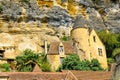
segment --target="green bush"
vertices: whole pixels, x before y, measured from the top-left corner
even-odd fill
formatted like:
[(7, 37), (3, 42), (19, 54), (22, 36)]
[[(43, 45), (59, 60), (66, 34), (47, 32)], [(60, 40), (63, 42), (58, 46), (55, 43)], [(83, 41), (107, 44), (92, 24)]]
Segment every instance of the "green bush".
[(116, 50), (115, 48), (112, 54), (114, 58), (117, 54), (120, 54), (120, 48), (116, 48)]
[(79, 57), (77, 54), (73, 54), (68, 56), (63, 60), (62, 65), (58, 70), (58, 71), (62, 69), (65, 70), (79, 70), (86, 71), (90, 70), (95, 71), (103, 71), (104, 70), (100, 65), (99, 61), (97, 59), (93, 59), (90, 61), (86, 60), (80, 61)]
[(70, 39), (70, 37), (68, 36), (64, 36), (60, 39), (63, 41), (69, 41)]
[(44, 63), (40, 66), (43, 72), (50, 72), (51, 70), (51, 65), (47, 62), (45, 63)]
[(63, 60), (62, 64), (62, 68), (66, 70), (73, 70), (75, 66), (77, 66), (80, 61), (79, 56), (75, 54), (72, 54), (68, 56)]
[(50, 70), (50, 65), (48, 61), (47, 62), (47, 58), (44, 53), (38, 54), (32, 51), (27, 49), (28, 50), (25, 50), (21, 56), (17, 56), (15, 60), (17, 63), (16, 67), (17, 65), (17, 70), (21, 72), (31, 72), (36, 64), (38, 64), (42, 70), (43, 71), (50, 71), (51, 69)]
[(94, 71), (100, 71), (104, 70), (100, 65), (99, 61), (96, 59), (92, 59), (91, 62), (91, 70)]
[(112, 58), (107, 58), (107, 63), (110, 64), (115, 63), (115, 60)]
[(10, 64), (8, 63), (3, 63), (5, 64), (1, 64), (0, 67), (2, 72), (9, 72), (10, 70)]

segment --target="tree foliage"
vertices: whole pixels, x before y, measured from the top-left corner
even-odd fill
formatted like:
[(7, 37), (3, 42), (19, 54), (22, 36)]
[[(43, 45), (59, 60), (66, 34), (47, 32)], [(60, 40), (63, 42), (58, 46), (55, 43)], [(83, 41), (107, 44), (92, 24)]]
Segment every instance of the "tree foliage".
[(120, 48), (115, 48), (112, 54), (113, 56), (113, 57), (117, 55), (118, 54), (120, 54)]
[(119, 43), (120, 39), (120, 35), (119, 34), (115, 34), (109, 31), (110, 32), (106, 31), (101, 31), (99, 32), (98, 33), (98, 34), (100, 38), (104, 44), (106, 48), (107, 56), (108, 57), (112, 57), (112, 53), (114, 49), (120, 47), (120, 41)]
[(0, 64), (0, 71), (5, 72), (9, 72), (10, 70), (10, 64), (8, 63), (3, 63), (5, 64)]
[(62, 68), (65, 69), (74, 70), (75, 66), (77, 66), (78, 65), (80, 61), (79, 56), (78, 56), (74, 54), (73, 54), (69, 56), (68, 56), (63, 60), (62, 64)]
[[(40, 55), (32, 51), (27, 49), (28, 50), (25, 50), (21, 56), (17, 56), (15, 60), (17, 62), (16, 67), (17, 65), (17, 70), (23, 72), (31, 72), (36, 64), (38, 64), (43, 71), (50, 71), (50, 65), (47, 60), (47, 59), (43, 53), (40, 54)], [(47, 69), (46, 67), (47, 65)]]
[(68, 36), (64, 36), (60, 39), (63, 41), (69, 41), (70, 39), (70, 37)]
[[(83, 70), (87, 71), (90, 70), (95, 71), (104, 70), (100, 65), (100, 64), (97, 59), (92, 59), (91, 61), (85, 60), (82, 61), (80, 60), (78, 55), (77, 54), (73, 54), (68, 56), (63, 60), (62, 65), (60, 68), (66, 70)], [(59, 69), (59, 71), (60, 71), (60, 70)]]

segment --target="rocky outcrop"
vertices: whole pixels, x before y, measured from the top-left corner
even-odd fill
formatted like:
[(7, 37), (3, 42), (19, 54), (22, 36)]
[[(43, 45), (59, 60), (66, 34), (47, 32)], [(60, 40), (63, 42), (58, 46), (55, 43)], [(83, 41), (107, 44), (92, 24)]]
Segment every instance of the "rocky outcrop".
[[(36, 26), (41, 26), (42, 23), (46, 23), (51, 26), (56, 27), (63, 26), (67, 27), (69, 25), (74, 24), (73, 28), (77, 26), (82, 27), (85, 25), (89, 26), (87, 27), (92, 27), (96, 29), (97, 30), (109, 29), (110, 30), (117, 33), (120, 30), (119, 25), (119, 12), (120, 14), (119, 4), (116, 3), (116, 1), (113, 1), (113, 2), (109, 0), (104, 1), (100, 0), (101, 1), (93, 0), (68, 0), (59, 2), (59, 1), (55, 3), (55, 1), (53, 0), (52, 5), (51, 7), (45, 6), (44, 3), (42, 3), (43, 7), (39, 6), (42, 4), (38, 4), (37, 0), (30, 0), (27, 2), (25, 2), (21, 0), (3, 0), (5, 1), (0, 1), (0, 10), (2, 19), (9, 22), (11, 21), (16, 22), (31, 22), (31, 21), (36, 23), (38, 25)], [(75, 15), (71, 14), (71, 12), (75, 12)], [(49, 4), (52, 2), (47, 1), (47, 4)], [(67, 8), (65, 8), (65, 6), (66, 4)], [(3, 30), (4, 32), (4, 28), (2, 28)], [(62, 3), (64, 4), (59, 4)]]

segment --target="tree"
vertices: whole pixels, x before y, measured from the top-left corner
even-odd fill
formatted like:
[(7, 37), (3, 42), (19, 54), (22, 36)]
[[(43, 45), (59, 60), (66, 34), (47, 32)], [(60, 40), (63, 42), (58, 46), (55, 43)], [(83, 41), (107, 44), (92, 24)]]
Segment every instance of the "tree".
[(120, 53), (120, 48), (116, 48), (116, 50), (115, 48), (112, 54), (113, 58), (114, 57), (118, 54)]
[[(15, 61), (17, 62), (16, 67), (17, 65), (17, 70), (23, 72), (28, 72), (32, 71), (35, 65), (38, 64), (43, 71), (47, 71), (45, 70), (50, 71), (50, 65), (47, 60), (47, 59), (43, 53), (40, 54), (40, 55), (28, 49), (24, 51), (22, 55), (16, 57)], [(43, 66), (46, 65), (47, 66), (47, 70), (46, 67)]]
[(82, 61), (80, 60), (78, 55), (77, 54), (73, 54), (68, 56), (63, 60), (61, 67), (57, 70), (62, 71), (59, 69), (70, 70), (81, 70), (85, 71), (84, 70), (86, 71), (90, 70), (95, 71), (104, 70), (100, 65), (99, 61), (96, 59), (92, 59), (91, 61), (85, 60)]
[(115, 48), (120, 46), (120, 44), (117, 39), (118, 39), (118, 35), (113, 33), (109, 31), (110, 32), (106, 31), (101, 31), (97, 33), (99, 34), (98, 35), (104, 44), (106, 48), (107, 56), (108, 57), (112, 57), (112, 53)]

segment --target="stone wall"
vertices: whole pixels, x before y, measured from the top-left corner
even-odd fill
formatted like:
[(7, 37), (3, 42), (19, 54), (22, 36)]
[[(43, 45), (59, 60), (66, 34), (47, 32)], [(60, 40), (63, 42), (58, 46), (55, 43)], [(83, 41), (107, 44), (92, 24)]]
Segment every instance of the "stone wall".
[(75, 28), (77, 29), (73, 29), (71, 33), (71, 36), (76, 45), (75, 45), (77, 49), (78, 52), (77, 52), (81, 60), (88, 59), (86, 60), (90, 60), (90, 52), (89, 41), (88, 43), (89, 36), (88, 29), (84, 28)]
[(48, 60), (51, 65), (51, 67), (52, 71), (53, 71), (57, 70), (60, 65), (60, 59), (59, 55), (47, 55)]
[[(77, 52), (81, 60), (90, 60), (95, 58), (98, 59), (98, 60), (103, 68), (105, 69), (108, 68), (107, 63), (106, 53), (105, 48), (103, 44), (100, 40), (95, 31), (94, 30), (90, 30), (87, 28), (75, 28), (77, 29), (73, 29), (71, 32), (71, 33), (72, 41), (73, 39), (75, 45), (73, 45), (77, 48)], [(98, 49), (100, 49), (100, 53), (99, 51)], [(95, 38), (95, 42), (94, 40)]]
[[(90, 48), (91, 56), (90, 54), (92, 60), (94, 58), (98, 59), (98, 60), (103, 68), (106, 68), (104, 69), (108, 68), (107, 61), (106, 53), (105, 46), (103, 44), (94, 30), (93, 29), (90, 35), (90, 40), (89, 38), (90, 42)], [(101, 55), (99, 54), (99, 50), (97, 49), (101, 49), (102, 53), (101, 51)], [(93, 38), (95, 38), (95, 43), (93, 39)]]

